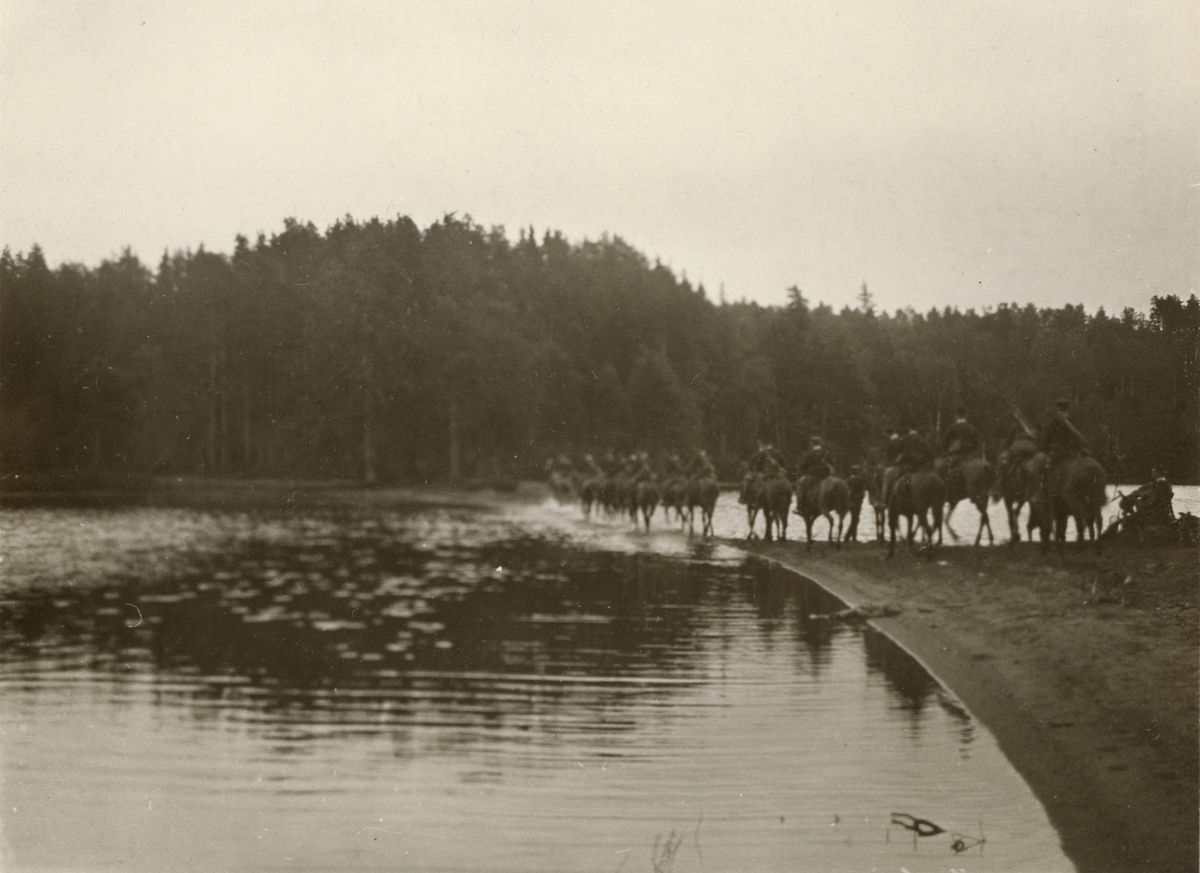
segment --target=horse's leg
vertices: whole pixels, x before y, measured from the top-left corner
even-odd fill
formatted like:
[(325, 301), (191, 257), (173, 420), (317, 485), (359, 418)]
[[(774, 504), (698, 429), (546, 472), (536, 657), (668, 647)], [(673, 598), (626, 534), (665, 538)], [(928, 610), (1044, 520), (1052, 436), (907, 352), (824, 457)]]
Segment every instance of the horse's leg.
[(836, 542), (836, 548), (840, 549), (842, 542), (843, 528), (845, 520), (845, 514), (838, 514), (838, 534)]
[(944, 521), (945, 526), (955, 541), (959, 540), (959, 537), (950, 524), (950, 519), (958, 501), (947, 501), (949, 509), (946, 513)]
[(1085, 521), (1085, 517), (1082, 512), (1077, 512), (1072, 514), (1075, 522), (1075, 526), (1080, 549), (1083, 550), (1087, 548), (1087, 526)]
[(934, 547), (933, 538), (933, 523), (938, 524), (940, 529), (941, 520), (936, 509), (932, 511), (932, 522), (927, 522), (925, 514), (922, 514), (922, 526), (927, 538), (927, 545), (926, 552), (928, 560), (932, 560)]
[(1010, 543), (1016, 543), (1021, 541), (1020, 535), (1019, 518), (1020, 506), (1017, 502), (1006, 497), (1004, 500), (1010, 531)]
[(990, 503), (985, 503), (984, 511), (982, 513), (982, 517), (986, 523), (989, 536), (989, 546), (994, 546), (995, 542), (994, 532), (990, 520), (990, 516), (987, 510), (990, 506)]

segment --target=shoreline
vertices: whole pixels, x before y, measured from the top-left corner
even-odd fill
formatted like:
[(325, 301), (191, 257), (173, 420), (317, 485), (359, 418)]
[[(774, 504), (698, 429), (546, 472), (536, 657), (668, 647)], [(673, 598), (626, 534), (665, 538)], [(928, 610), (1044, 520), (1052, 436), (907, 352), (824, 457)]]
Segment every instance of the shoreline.
[[(801, 544), (728, 543), (810, 579), (852, 607), (893, 604), (900, 612), (867, 621), (914, 657), (994, 735), (1000, 748), (1043, 805), (1067, 855), (1080, 871), (1196, 871), (1200, 847), (1197, 759), (1197, 695), (1200, 667), (1197, 662), (1196, 555), (1176, 549), (1164, 568), (1158, 550), (1109, 550), (1109, 556), (1040, 554), (1034, 546), (942, 549), (933, 562), (902, 554), (888, 562), (872, 544), (807, 552)], [(1167, 624), (1157, 646), (1138, 644), (1148, 624)], [(1101, 589), (1117, 573), (1128, 597), (1124, 605)], [(1181, 572), (1188, 601), (1177, 608)], [(1150, 580), (1146, 559), (1159, 576)]]

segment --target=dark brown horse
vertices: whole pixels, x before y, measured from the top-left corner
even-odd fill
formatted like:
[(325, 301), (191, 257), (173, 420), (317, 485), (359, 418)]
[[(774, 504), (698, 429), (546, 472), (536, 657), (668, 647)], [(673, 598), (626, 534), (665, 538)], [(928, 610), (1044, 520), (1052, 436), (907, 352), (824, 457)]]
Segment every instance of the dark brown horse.
[(651, 519), (658, 505), (660, 497), (660, 490), (658, 484), (650, 478), (636, 482), (633, 491), (633, 501), (631, 512), (635, 526), (639, 523), (639, 511), (644, 522), (646, 532), (650, 531)]
[(758, 511), (763, 513), (765, 524), (764, 540), (771, 541), (777, 532), (780, 540), (786, 540), (787, 517), (792, 497), (791, 485), (782, 474), (766, 476), (760, 473), (748, 475), (743, 484), (742, 498), (746, 505), (749, 528), (748, 539), (755, 537), (754, 526)]
[(710, 477), (697, 480), (693, 479), (688, 482), (686, 503), (689, 532), (689, 536), (694, 533), (694, 513), (696, 508), (700, 509), (702, 517), (702, 536), (713, 536), (713, 517), (715, 506), (720, 494), (720, 487), (716, 479)]
[(983, 458), (968, 458), (953, 466), (945, 460), (939, 462), (938, 471), (943, 477), (946, 488), (946, 499), (948, 507), (945, 517), (945, 526), (955, 540), (960, 539), (950, 524), (950, 519), (957, 504), (965, 499), (974, 505), (979, 512), (980, 516), (975, 545), (979, 546), (985, 526), (989, 536), (989, 544), (994, 544), (994, 536), (987, 511), (992, 487), (995, 479), (995, 468)]
[(785, 541), (788, 522), (788, 515), (792, 499), (792, 486), (783, 474), (765, 477), (760, 494), (760, 504), (766, 523), (765, 539), (770, 542), (776, 533), (780, 541)]
[(661, 499), (665, 519), (669, 522), (671, 518), (671, 512), (674, 511), (681, 528), (688, 522), (689, 508), (687, 503), (689, 483), (686, 479), (680, 476), (672, 476), (663, 484)]
[(994, 494), (1004, 503), (1010, 531), (1010, 542), (1016, 543), (1021, 541), (1019, 516), (1022, 508), (1029, 498), (1031, 470), (1030, 463), (1031, 459), (1007, 461), (1002, 455)]
[(1100, 463), (1090, 456), (1080, 456), (1065, 460), (1051, 471), (1050, 478), (1051, 504), (1053, 511), (1056, 536), (1059, 542), (1065, 542), (1067, 517), (1074, 519), (1078, 542), (1082, 544), (1090, 537), (1098, 554), (1101, 550), (1102, 508), (1107, 503), (1106, 474)]
[(842, 541), (847, 542), (853, 541), (857, 543), (857, 531), (866, 489), (866, 476), (860, 468), (855, 468), (846, 480), (849, 489), (850, 515), (850, 522)]
[(1101, 552), (1102, 509), (1107, 501), (1105, 470), (1097, 461), (1089, 456), (1075, 456), (1054, 465), (1046, 454), (1040, 453), (1026, 462), (1027, 497), (1030, 507), (1030, 537), (1035, 526), (1041, 531), (1043, 551), (1048, 547), (1051, 530), (1059, 545), (1066, 541), (1067, 518), (1074, 518), (1078, 542), (1085, 548), (1088, 537), (1092, 539), (1097, 553)]
[[(808, 550), (812, 545), (812, 525), (817, 517), (825, 517), (829, 526), (829, 543), (840, 549), (845, 517), (850, 511), (850, 491), (846, 480), (839, 477), (830, 475), (821, 479), (813, 476), (804, 476), (797, 482), (796, 489), (797, 496), (795, 513), (803, 518), (805, 522)], [(835, 535), (834, 515), (838, 516)]]
[(583, 481), (579, 489), (580, 499), (585, 520), (590, 520), (593, 508), (603, 503), (604, 487), (604, 480), (598, 477), (593, 477)]
[(1028, 503), (1029, 513), (1026, 526), (1028, 541), (1033, 542), (1035, 530), (1040, 534), (1042, 552), (1049, 548), (1053, 533), (1053, 511), (1050, 494), (1050, 477), (1051, 465), (1049, 456), (1044, 453), (1038, 453), (1018, 465), (1011, 475), (1014, 482), (1019, 484), (1024, 488), (1023, 501)]
[(900, 518), (906, 518), (908, 523), (907, 543), (911, 551), (915, 532), (914, 517), (919, 523), (925, 539), (924, 546), (932, 553), (934, 533), (936, 529), (939, 546), (941, 542), (942, 511), (945, 501), (946, 491), (944, 482), (933, 470), (919, 469), (913, 472), (901, 474), (890, 491), (888, 501), (888, 521), (890, 533), (888, 557), (894, 556), (895, 540)]
[(867, 498), (874, 512), (875, 519), (876, 539), (878, 543), (885, 543), (887, 536), (887, 498), (891, 488), (900, 474), (900, 469), (894, 466), (877, 465), (869, 470), (866, 478), (867, 486)]

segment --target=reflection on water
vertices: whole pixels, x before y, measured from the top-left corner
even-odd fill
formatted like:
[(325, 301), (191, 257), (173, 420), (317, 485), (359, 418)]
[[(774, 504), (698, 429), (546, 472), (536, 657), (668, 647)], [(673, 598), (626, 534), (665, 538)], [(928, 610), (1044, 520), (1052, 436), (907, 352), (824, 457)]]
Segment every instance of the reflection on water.
[[(583, 525), (570, 512), (535, 506), (497, 511), (434, 509), (299, 514), (205, 514), (170, 510), (5, 512), (0, 667), (5, 869), (192, 869), (655, 870), (828, 869), (1009, 869), (1070, 869), (1039, 806), (972, 718), (891, 641), (816, 617), (840, 607), (820, 590), (719, 544), (690, 543), (675, 533), (635, 534), (613, 525)], [(888, 817), (900, 809), (972, 836), (986, 829), (986, 850), (953, 855), (949, 833), (916, 845)]]

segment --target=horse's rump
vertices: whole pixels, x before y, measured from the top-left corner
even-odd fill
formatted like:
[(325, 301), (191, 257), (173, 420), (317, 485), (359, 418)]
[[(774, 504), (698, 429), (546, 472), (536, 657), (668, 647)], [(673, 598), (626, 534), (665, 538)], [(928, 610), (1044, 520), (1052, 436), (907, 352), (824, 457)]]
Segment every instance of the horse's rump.
[(851, 498), (849, 485), (845, 480), (835, 476), (829, 476), (820, 482), (818, 493), (818, 508), (821, 514), (832, 512), (840, 516), (847, 514), (850, 510)]
[(796, 507), (795, 512), (805, 518), (813, 518), (821, 514), (820, 503), (820, 491), (821, 481), (817, 477), (805, 475), (800, 478), (795, 485)]
[(774, 513), (776, 517), (786, 516), (792, 500), (792, 489), (790, 483), (783, 476), (777, 476), (766, 480), (763, 484), (761, 495), (761, 505), (768, 511)]

